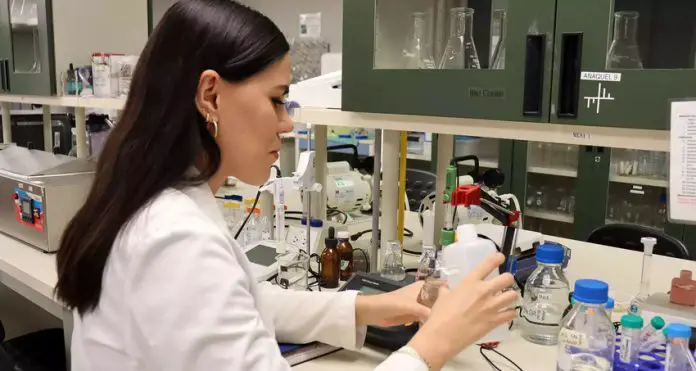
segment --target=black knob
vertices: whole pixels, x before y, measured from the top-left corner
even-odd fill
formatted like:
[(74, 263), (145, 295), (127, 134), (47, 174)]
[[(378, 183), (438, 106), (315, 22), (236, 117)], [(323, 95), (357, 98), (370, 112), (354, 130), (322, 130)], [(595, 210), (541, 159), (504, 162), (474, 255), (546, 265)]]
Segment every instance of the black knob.
[(485, 171), (481, 178), (483, 184), (490, 188), (496, 188), (504, 184), (505, 178), (504, 174), (498, 169), (490, 169)]

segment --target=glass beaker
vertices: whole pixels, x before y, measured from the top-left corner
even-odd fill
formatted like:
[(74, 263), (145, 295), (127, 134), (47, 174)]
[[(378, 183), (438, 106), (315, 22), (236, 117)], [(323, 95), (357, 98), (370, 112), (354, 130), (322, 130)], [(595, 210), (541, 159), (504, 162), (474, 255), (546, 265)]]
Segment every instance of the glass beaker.
[(474, 10), (470, 8), (458, 7), (450, 9), (450, 35), (445, 50), (444, 54), (440, 62), (439, 69), (480, 69), (480, 65), (478, 56), (473, 37), (473, 20)]
[(619, 11), (614, 14), (614, 32), (613, 39), (606, 58), (606, 69), (643, 69), (643, 64), (640, 55), (637, 39), (637, 33), (639, 14), (637, 11)]
[(429, 47), (432, 44), (427, 41), (427, 26), (426, 13), (422, 12), (414, 12), (412, 15), (412, 32), (409, 38), (406, 48), (403, 53), (405, 62), (405, 69), (435, 69), (435, 62)]
[(502, 70), (505, 68), (506, 40), (506, 10), (494, 10), (493, 17), (494, 21), (493, 22), (496, 29), (495, 33), (492, 39), (492, 44), (494, 47), (490, 63), (490, 69)]

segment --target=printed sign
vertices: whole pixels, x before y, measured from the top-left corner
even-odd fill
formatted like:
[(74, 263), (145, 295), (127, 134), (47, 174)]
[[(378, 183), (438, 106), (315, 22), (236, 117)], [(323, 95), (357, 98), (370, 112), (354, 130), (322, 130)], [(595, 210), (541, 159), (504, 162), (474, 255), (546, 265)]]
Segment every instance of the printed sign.
[(620, 73), (595, 72), (588, 72), (586, 71), (581, 73), (581, 80), (592, 81), (615, 82), (620, 82), (622, 74)]
[(601, 82), (598, 82), (597, 95), (595, 96), (585, 96), (584, 98), (589, 109), (594, 103), (596, 106), (596, 113), (599, 114), (602, 101), (613, 101), (614, 99), (608, 91), (606, 87), (603, 88)]

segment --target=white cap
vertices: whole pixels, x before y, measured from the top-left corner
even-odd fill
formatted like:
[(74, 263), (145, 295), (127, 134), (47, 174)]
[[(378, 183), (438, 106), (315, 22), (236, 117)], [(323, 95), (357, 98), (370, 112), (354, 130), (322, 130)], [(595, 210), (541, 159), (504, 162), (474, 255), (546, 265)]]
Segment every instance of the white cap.
[(647, 255), (652, 255), (654, 246), (656, 245), (656, 238), (652, 237), (642, 237), (641, 240), (641, 244), (643, 244), (644, 248), (644, 254)]
[(337, 233), (337, 238), (340, 239), (350, 239), (351, 235), (349, 231), (340, 231), (338, 232)]
[(475, 225), (471, 224), (464, 224), (459, 226), (458, 226), (456, 231), (457, 235), (459, 241), (469, 241), (474, 240), (478, 238), (478, 234)]

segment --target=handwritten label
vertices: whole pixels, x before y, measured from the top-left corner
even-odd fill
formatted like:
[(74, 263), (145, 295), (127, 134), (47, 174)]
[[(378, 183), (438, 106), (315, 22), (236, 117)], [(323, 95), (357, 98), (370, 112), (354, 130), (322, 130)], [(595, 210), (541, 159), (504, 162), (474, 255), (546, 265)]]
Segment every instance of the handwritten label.
[(616, 82), (621, 82), (622, 73), (594, 72), (585, 71), (581, 73), (581, 80), (590, 81), (595, 81)]
[(627, 363), (631, 361), (630, 356), (632, 352), (632, 340), (629, 336), (625, 335), (622, 335), (620, 341), (620, 353), (619, 351), (620, 358), (622, 362)]
[(574, 330), (563, 328), (559, 333), (559, 343), (566, 345), (574, 346), (586, 349), (589, 348), (589, 345), (587, 337), (585, 334)]
[(591, 137), (590, 133), (577, 132), (573, 132), (572, 134), (574, 139), (590, 140), (591, 138)]

